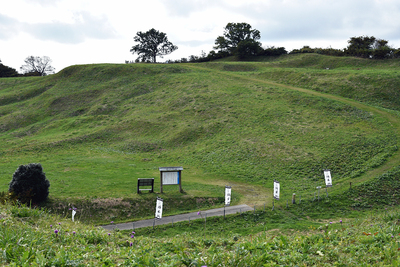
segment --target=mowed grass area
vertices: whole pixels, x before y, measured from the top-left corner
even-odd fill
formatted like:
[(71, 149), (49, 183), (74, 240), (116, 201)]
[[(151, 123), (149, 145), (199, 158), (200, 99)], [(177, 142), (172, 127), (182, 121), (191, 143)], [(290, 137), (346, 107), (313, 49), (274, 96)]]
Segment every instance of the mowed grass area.
[[(177, 185), (165, 187), (164, 198), (222, 198), (224, 185), (232, 185), (235, 196), (233, 203), (245, 203), (251, 205), (271, 202), (273, 179), (280, 180), (282, 198), (289, 198), (294, 193), (310, 196), (315, 192), (315, 187), (324, 184), (322, 170), (326, 168), (332, 171), (335, 194), (339, 194), (347, 190), (351, 181), (363, 181), (363, 175), (387, 163), (398, 150), (398, 128), (385, 115), (358, 103), (353, 104), (352, 99), (387, 109), (398, 110), (398, 98), (390, 97), (398, 91), (397, 74), (399, 61), (376, 61), (308, 55), (290, 55), (261, 62), (216, 62), (200, 64), (108, 64), (71, 66), (54, 75), (42, 77), (0, 79), (0, 133), (1, 151), (0, 190), (6, 191), (13, 173), (20, 164), (40, 161), (51, 184), (50, 197), (64, 200), (68, 203), (84, 199), (125, 198), (152, 201), (152, 195), (136, 195), (137, 178), (156, 178), (156, 192), (160, 192), (158, 167), (183, 166), (184, 170), (182, 174), (184, 194), (179, 194)], [(347, 98), (346, 102), (294, 90), (290, 86), (303, 87)]]

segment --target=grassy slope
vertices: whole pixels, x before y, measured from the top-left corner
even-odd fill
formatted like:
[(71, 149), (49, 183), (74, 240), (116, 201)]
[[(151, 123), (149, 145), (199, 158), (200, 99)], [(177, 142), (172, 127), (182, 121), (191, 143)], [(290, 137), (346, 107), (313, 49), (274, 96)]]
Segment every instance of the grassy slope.
[[(394, 266), (399, 264), (399, 211), (396, 207), (385, 210), (381, 206), (398, 204), (400, 168), (395, 168), (384, 175), (380, 174), (399, 164), (399, 153), (394, 151), (400, 126), (396, 113), (332, 95), (321, 94), (294, 86), (296, 82), (287, 80), (291, 71), (310, 72), (316, 59), (301, 56), (280, 58), (268, 63), (228, 63), (171, 66), (129, 65), (75, 66), (47, 78), (0, 79), (0, 138), (2, 143), (0, 181), (4, 191), (17, 165), (40, 160), (51, 182), (51, 195), (68, 196), (88, 195), (83, 200), (96, 196), (128, 196), (142, 204), (155, 197), (150, 194), (135, 197), (131, 179), (156, 174), (158, 165), (184, 165), (186, 196), (219, 196), (221, 187), (226, 182), (234, 182), (236, 191), (245, 188), (242, 200), (253, 200), (270, 194), (264, 189), (262, 177), (272, 170), (283, 184), (294, 187), (298, 176), (304, 179), (302, 194), (314, 193), (313, 183), (322, 185), (319, 164), (315, 179), (306, 160), (333, 163), (334, 185), (337, 192), (318, 202), (303, 196), (301, 204), (287, 206), (282, 202), (276, 203), (276, 210), (229, 216), (227, 220), (207, 218), (207, 226), (202, 220), (151, 229), (137, 229), (136, 237), (132, 240), (131, 233), (115, 231), (109, 236), (102, 230), (70, 221), (68, 214), (63, 218), (49, 215), (43, 211), (6, 205), (1, 207), (0, 223), (1, 264), (71, 266), (197, 266), (261, 266), (301, 265), (308, 266)], [(366, 61), (320, 57), (320, 61), (334, 60), (351, 70), (355, 61), (363, 68), (375, 63), (372, 73), (389, 72), (387, 80), (398, 79), (392, 66), (396, 61)], [(264, 78), (272, 70), (266, 66), (285, 63), (280, 81), (293, 86), (278, 85)], [(344, 219), (350, 215), (346, 206), (361, 209), (376, 204), (381, 208), (365, 217), (356, 212), (357, 219)], [(397, 109), (394, 99), (388, 97), (390, 104), (371, 98), (363, 101)], [(162, 197), (182, 199), (173, 187)], [(237, 168), (241, 167), (259, 186), (252, 186)], [(348, 191), (347, 181), (368, 181)], [(254, 160), (260, 151), (271, 156), (260, 161)], [(269, 168), (258, 175), (250, 165)], [(125, 71), (128, 76), (107, 77), (107, 73), (121, 74)], [(131, 89), (132, 97), (124, 95), (124, 86)], [(392, 88), (382, 88), (381, 93), (390, 95)], [(97, 206), (108, 200), (97, 199)], [(255, 199), (248, 196), (247, 192), (253, 192)], [(127, 200), (116, 199), (127, 206)], [(160, 77), (170, 77), (162, 83)], [(349, 154), (342, 163), (340, 157)], [(83, 214), (78, 208), (78, 220)]]
[[(277, 58), (271, 61), (246, 63), (224, 62), (197, 64), (157, 65), (96, 65), (72, 66), (55, 75), (44, 77), (0, 79), (0, 141), (4, 144), (1, 152), (0, 189), (5, 190), (17, 165), (32, 162), (41, 162), (51, 182), (51, 195), (62, 197), (124, 197), (139, 198), (135, 194), (135, 180), (139, 177), (158, 177), (158, 166), (180, 165), (184, 166), (183, 180), (186, 197), (197, 196), (217, 197), (221, 195), (223, 185), (230, 183), (236, 185), (235, 191), (241, 193), (241, 201), (252, 205), (270, 201), (270, 189), (273, 179), (279, 179), (283, 185), (281, 194), (287, 198), (294, 192), (305, 195), (313, 193), (315, 186), (323, 184), (322, 168), (332, 169), (335, 188), (346, 190), (350, 181), (369, 179), (373, 177), (367, 170), (375, 170), (397, 150), (398, 120), (394, 114), (389, 120), (386, 112), (341, 98), (320, 94), (293, 86), (300, 86), (340, 95), (398, 110), (397, 98), (389, 97), (398, 90), (398, 61), (372, 61), (349, 58), (337, 58), (314, 55), (297, 55)], [(377, 100), (374, 85), (382, 83), (383, 75), (388, 86), (381, 88), (382, 100)], [(177, 195), (174, 187), (167, 187), (168, 195)], [(355, 76), (369, 77), (353, 82)], [(317, 89), (309, 85), (315, 83), (322, 84)], [(399, 164), (397, 159), (388, 163)], [(356, 90), (364, 87), (362, 94)], [(286, 84), (281, 85), (270, 80)]]
[(306, 55), (289, 56), (267, 64), (268, 66), (273, 67), (263, 73), (263, 78), (265, 78), (286, 84), (342, 96), (348, 98), (398, 111), (400, 108), (400, 94), (399, 90), (400, 78), (398, 74), (400, 64), (400, 60), (367, 60), (358, 58), (346, 57), (329, 57), (316, 54), (304, 54)]
[(137, 229), (135, 233), (115, 230), (108, 234), (102, 229), (93, 227), (77, 222), (73, 223), (69, 218), (62, 218), (37, 209), (7, 205), (1, 205), (0, 248), (3, 252), (0, 256), (1, 265), (20, 266), (201, 266), (375, 266), (397, 266), (400, 262), (399, 252), (400, 230), (398, 223), (400, 216), (399, 208), (395, 207), (362, 216), (355, 220), (347, 219), (328, 220), (323, 223), (304, 221), (295, 216), (288, 216), (288, 211), (280, 210), (232, 215), (225, 220), (221, 218), (208, 218), (206, 225), (202, 219), (193, 221), (189, 224), (186, 222), (176, 223), (174, 227), (158, 227), (154, 230), (150, 229)]

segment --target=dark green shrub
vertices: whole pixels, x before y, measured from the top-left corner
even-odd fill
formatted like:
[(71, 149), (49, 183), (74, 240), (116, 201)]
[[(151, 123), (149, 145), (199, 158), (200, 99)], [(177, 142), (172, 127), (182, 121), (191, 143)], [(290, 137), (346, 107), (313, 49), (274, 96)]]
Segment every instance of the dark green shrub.
[(29, 163), (31, 164), (19, 166), (13, 175), (13, 178), (9, 185), (9, 191), (11, 194), (11, 196), (17, 198), (20, 202), (27, 203), (31, 202), (34, 203), (39, 203), (44, 201), (48, 198), (49, 192), (50, 182), (46, 178), (45, 174), (40, 163)]

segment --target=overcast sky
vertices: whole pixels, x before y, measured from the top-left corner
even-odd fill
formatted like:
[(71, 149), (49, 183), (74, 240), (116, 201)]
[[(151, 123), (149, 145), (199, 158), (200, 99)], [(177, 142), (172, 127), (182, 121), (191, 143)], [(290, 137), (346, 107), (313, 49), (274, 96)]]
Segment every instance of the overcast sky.
[(344, 49), (351, 36), (375, 36), (376, 38), (388, 40), (390, 45), (396, 48), (400, 48), (400, 0), (233, 0), (46, 0), (12, 0), (3, 2), (0, 9), (0, 59), (3, 64), (15, 68), (18, 72), (27, 56), (49, 56), (57, 72), (70, 65), (100, 63), (122, 63), (126, 60), (135, 60), (137, 56), (130, 53), (131, 46), (135, 45), (133, 38), (138, 31), (145, 32), (152, 28), (166, 33), (169, 41), (178, 46), (178, 50), (158, 61), (162, 62), (168, 59), (178, 59), (192, 55), (200, 56), (202, 51), (207, 53), (213, 48), (215, 39), (223, 33), (224, 28), (228, 22), (245, 22), (261, 32), (261, 42), (264, 47), (285, 47), (288, 51), (305, 46)]

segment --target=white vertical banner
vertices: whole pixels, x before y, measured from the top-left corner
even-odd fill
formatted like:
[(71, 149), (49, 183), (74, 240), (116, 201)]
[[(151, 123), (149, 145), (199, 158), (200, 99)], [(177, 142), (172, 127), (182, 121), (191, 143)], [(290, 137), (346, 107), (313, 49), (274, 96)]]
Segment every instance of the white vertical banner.
[(74, 223), (74, 217), (76, 213), (76, 212), (73, 208), (72, 211), (72, 220)]
[(225, 189), (225, 206), (229, 206), (231, 201), (231, 186), (226, 186)]
[(160, 219), (162, 218), (163, 201), (163, 199), (157, 197), (156, 208), (155, 218)]
[(280, 183), (278, 181), (274, 180), (274, 187), (273, 198), (277, 200), (279, 200), (280, 194)]
[(324, 175), (325, 179), (326, 187), (332, 187), (332, 179), (331, 175), (330, 170), (324, 170)]

